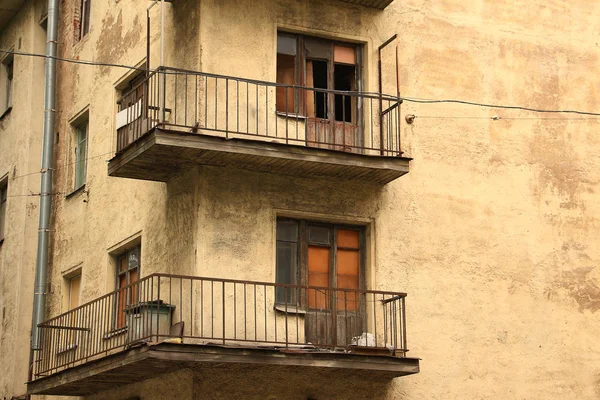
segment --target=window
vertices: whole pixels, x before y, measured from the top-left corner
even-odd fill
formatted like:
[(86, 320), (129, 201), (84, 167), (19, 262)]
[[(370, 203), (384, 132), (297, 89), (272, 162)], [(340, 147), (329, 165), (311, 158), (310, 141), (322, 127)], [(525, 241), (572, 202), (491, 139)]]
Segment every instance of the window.
[(80, 12), (79, 21), (79, 28), (78, 39), (81, 40), (89, 32), (90, 26), (91, 0), (81, 0)]
[(81, 277), (81, 273), (75, 276), (67, 279), (68, 293), (68, 310), (72, 310), (80, 305), (80, 299)]
[[(123, 253), (117, 257), (116, 274), (116, 289), (119, 290), (133, 283), (137, 282), (139, 278), (141, 246), (139, 245)], [(125, 309), (136, 302), (137, 296), (137, 289), (134, 285), (131, 289), (119, 291), (117, 302), (116, 325), (117, 329), (125, 327)]]
[(73, 186), (74, 191), (84, 186), (86, 181), (88, 136), (89, 126), (89, 114), (86, 112), (82, 117), (78, 118), (74, 125), (74, 150), (75, 154)]
[(0, 68), (0, 116), (4, 114), (12, 108), (13, 84), (14, 61), (14, 57), (11, 53), (2, 60)]
[(7, 212), (7, 180), (4, 180), (4, 182), (0, 181), (0, 244), (4, 240), (5, 236), (5, 231)]
[(297, 114), (319, 119), (350, 123), (357, 123), (357, 104), (355, 97), (342, 94), (332, 94), (327, 90), (352, 91), (360, 91), (360, 55), (361, 47), (354, 44), (339, 42), (306, 36), (283, 33), (279, 33), (277, 45), (277, 84), (306, 86), (317, 90), (300, 90), (282, 86), (277, 89), (276, 107), (278, 112)]
[[(353, 289), (364, 289), (363, 266), (363, 251), (364, 231), (363, 227), (319, 223), (314, 222), (284, 219), (277, 220), (276, 269), (276, 282), (283, 284), (305, 285), (324, 288)], [(329, 297), (323, 291), (312, 289), (306, 293), (306, 299), (299, 298), (297, 291), (284, 288), (278, 288), (276, 294), (276, 302), (280, 304), (284, 303), (301, 305), (308, 308), (328, 309), (332, 307), (349, 310), (356, 310), (358, 306), (358, 298), (354, 292), (346, 292), (343, 297), (337, 296), (337, 302), (342, 304), (332, 304)]]

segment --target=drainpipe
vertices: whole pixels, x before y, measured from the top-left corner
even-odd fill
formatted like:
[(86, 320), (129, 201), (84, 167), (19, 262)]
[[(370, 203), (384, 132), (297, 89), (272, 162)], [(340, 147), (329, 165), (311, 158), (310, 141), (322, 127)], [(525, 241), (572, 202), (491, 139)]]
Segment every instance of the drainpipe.
[(58, 0), (48, 0), (47, 41), (46, 48), (44, 113), (41, 173), (40, 206), (37, 255), (35, 277), (31, 345), (32, 350), (40, 349), (40, 337), (38, 325), (43, 322), (45, 314), (46, 286), (49, 246), (49, 228), (51, 209), (53, 148), (54, 139), (53, 132), (55, 115), (56, 67), (58, 15)]

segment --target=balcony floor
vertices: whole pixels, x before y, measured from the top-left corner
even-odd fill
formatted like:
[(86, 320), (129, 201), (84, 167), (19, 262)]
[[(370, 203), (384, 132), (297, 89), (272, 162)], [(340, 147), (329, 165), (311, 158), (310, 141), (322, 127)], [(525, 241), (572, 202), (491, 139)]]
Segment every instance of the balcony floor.
[(354, 180), (384, 184), (395, 180), (408, 172), (410, 158), (402, 157), (384, 157), (356, 154), (311, 147), (297, 146), (265, 141), (242, 139), (227, 139), (209, 134), (180, 132), (154, 128), (109, 161), (108, 170), (109, 176), (166, 182), (185, 168), (194, 165), (224, 166), (260, 172), (268, 172), (303, 177), (321, 177), (345, 180)]
[(345, 377), (355, 374), (375, 380), (386, 380), (419, 372), (419, 359), (395, 357), (391, 356), (306, 351), (302, 349), (239, 347), (227, 347), (215, 345), (201, 345), (161, 343), (126, 350), (107, 357), (89, 362), (28, 383), (28, 393), (42, 395), (86, 396), (116, 387), (144, 380), (185, 368), (211, 368), (212, 373), (214, 367), (232, 368), (252, 364), (256, 367), (263, 365), (279, 366), (283, 368), (321, 368), (340, 373)]

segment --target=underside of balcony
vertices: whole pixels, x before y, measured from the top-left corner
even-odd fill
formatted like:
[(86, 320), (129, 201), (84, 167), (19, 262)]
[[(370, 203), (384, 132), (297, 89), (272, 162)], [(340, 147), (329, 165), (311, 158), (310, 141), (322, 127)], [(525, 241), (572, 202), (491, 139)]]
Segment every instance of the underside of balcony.
[(182, 369), (193, 369), (198, 371), (209, 370), (211, 374), (217, 373), (217, 369), (225, 373), (240, 367), (260, 368), (266, 366), (276, 366), (281, 369), (294, 368), (295, 374), (306, 368), (327, 370), (347, 379), (353, 376), (383, 381), (419, 372), (419, 359), (413, 358), (317, 351), (299, 348), (289, 348), (229, 347), (214, 345), (193, 345), (163, 343), (126, 350), (110, 356), (59, 372), (48, 377), (39, 379), (28, 384), (28, 394), (78, 396), (90, 395), (120, 386), (141, 381)]
[(363, 6), (375, 8), (383, 10), (384, 9), (394, 1), (395, 0), (340, 0), (343, 2), (352, 4), (363, 5)]
[(153, 128), (108, 162), (108, 172), (110, 176), (165, 182), (186, 168), (196, 165), (221, 166), (237, 168), (260, 172), (266, 172), (303, 177), (321, 177), (348, 180), (355, 180), (385, 184), (400, 177), (408, 172), (410, 159), (405, 157), (381, 157), (336, 151), (320, 148), (288, 145), (283, 143), (243, 139), (227, 139), (198, 131), (191, 133), (157, 128)]

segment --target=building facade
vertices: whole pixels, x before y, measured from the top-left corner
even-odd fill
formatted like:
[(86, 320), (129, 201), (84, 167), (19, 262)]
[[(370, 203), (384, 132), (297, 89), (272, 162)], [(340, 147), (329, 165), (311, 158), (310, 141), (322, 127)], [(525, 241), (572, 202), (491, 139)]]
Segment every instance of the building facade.
[[(92, 399), (234, 398), (529, 399), (593, 399), (600, 396), (599, 320), (600, 300), (600, 202), (600, 144), (596, 134), (599, 116), (571, 113), (546, 113), (486, 105), (516, 105), (539, 110), (598, 111), (597, 79), (591, 72), (598, 62), (598, 6), (582, 1), (472, 1), (174, 0), (166, 4), (128, 0), (60, 2), (58, 57), (57, 81), (52, 220), (45, 322), (39, 327), (40, 345), (29, 355), (43, 110), (43, 59), (16, 53), (43, 53), (45, 42), (44, 2), (0, 2), (0, 8), (9, 10), (0, 29), (0, 50), (15, 51), (1, 54), (0, 185), (3, 195), (0, 255), (2, 324), (0, 328), (0, 397), (77, 396)], [(451, 98), (476, 103), (438, 102)]]

